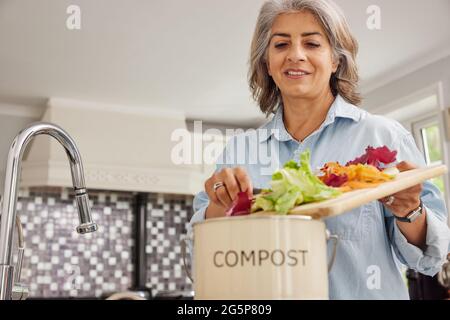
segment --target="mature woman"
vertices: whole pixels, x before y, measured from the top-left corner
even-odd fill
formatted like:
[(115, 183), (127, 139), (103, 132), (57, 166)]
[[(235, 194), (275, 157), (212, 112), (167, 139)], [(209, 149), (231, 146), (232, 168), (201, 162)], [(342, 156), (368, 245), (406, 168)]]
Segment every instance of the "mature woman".
[[(272, 151), (272, 156), (280, 165), (291, 159), (298, 159), (299, 154), (309, 147), (311, 151), (311, 164), (314, 169), (330, 161), (345, 163), (362, 154), (367, 146), (379, 147), (385, 145), (398, 152), (396, 164), (400, 171), (408, 170), (425, 165), (423, 157), (417, 148), (411, 134), (395, 121), (371, 114), (358, 107), (362, 99), (356, 91), (358, 79), (356, 63), (357, 43), (350, 33), (346, 20), (342, 13), (330, 0), (273, 0), (265, 3), (259, 14), (251, 48), (249, 82), (254, 97), (265, 114), (275, 113), (273, 117), (265, 126), (260, 128), (261, 134), (244, 134), (246, 139), (254, 140)], [(330, 274), (330, 299), (409, 299), (408, 292), (398, 267), (397, 261), (424, 274), (433, 275), (438, 272), (448, 252), (450, 233), (446, 223), (447, 212), (438, 188), (427, 182), (395, 194), (378, 202), (372, 202), (342, 215), (325, 221), (327, 228), (341, 239), (335, 264)], [(269, 188), (270, 174), (264, 174), (260, 163), (245, 163), (239, 166), (231, 154), (236, 151), (236, 140), (243, 136), (235, 136), (227, 146), (214, 174), (205, 183), (205, 191), (198, 194), (194, 201), (195, 214), (190, 223), (212, 218), (221, 217), (240, 191), (252, 193), (253, 187)], [(246, 158), (252, 153), (247, 144), (236, 152)]]

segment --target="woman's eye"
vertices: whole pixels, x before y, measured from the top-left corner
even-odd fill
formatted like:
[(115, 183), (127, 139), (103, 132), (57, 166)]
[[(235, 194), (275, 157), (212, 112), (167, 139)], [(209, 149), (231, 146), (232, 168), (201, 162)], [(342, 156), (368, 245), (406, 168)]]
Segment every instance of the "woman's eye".
[(311, 47), (316, 48), (320, 47), (320, 44), (314, 43), (307, 43), (307, 46)]
[(285, 43), (277, 43), (279, 44), (275, 44), (275, 48), (282, 48), (288, 44)]

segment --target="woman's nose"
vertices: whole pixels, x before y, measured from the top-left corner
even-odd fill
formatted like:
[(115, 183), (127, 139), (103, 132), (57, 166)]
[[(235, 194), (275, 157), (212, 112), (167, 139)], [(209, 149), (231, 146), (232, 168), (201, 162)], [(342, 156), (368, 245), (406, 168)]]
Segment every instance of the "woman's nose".
[(288, 60), (292, 62), (303, 61), (307, 60), (306, 59), (306, 56), (304, 51), (302, 47), (300, 46), (291, 46), (290, 50), (288, 54)]

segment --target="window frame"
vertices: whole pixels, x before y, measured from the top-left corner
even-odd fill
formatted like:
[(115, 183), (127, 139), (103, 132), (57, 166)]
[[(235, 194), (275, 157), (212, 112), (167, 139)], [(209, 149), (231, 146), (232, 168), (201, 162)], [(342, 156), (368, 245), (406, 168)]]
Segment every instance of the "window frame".
[[(412, 132), (414, 138), (419, 149), (424, 155), (426, 159), (427, 164), (431, 165), (435, 164), (430, 161), (429, 157), (429, 153), (427, 149), (427, 144), (425, 143), (423, 134), (422, 130), (428, 128), (432, 126), (437, 125), (439, 129), (440, 139), (440, 147), (443, 156), (444, 154), (443, 142), (442, 140), (443, 138), (441, 130), (438, 116), (436, 114), (417, 121), (411, 122)], [(444, 156), (441, 163), (444, 163)]]
[[(439, 129), (440, 139), (440, 146), (442, 155), (442, 159), (440, 163), (449, 166), (447, 158), (448, 155), (446, 151), (446, 131), (444, 126), (445, 124), (440, 116), (439, 110), (435, 113), (418, 118), (409, 121), (409, 126), (417, 146), (424, 156), (426, 161), (427, 165), (431, 165), (438, 164), (437, 162), (432, 163), (429, 159), (429, 156), (427, 150), (425, 150), (426, 146), (422, 132), (422, 130), (434, 125), (437, 125)], [(443, 176), (444, 184), (444, 190), (443, 197), (446, 204), (447, 210), (450, 208), (450, 182), (447, 174)], [(447, 223), (450, 225), (450, 218)]]

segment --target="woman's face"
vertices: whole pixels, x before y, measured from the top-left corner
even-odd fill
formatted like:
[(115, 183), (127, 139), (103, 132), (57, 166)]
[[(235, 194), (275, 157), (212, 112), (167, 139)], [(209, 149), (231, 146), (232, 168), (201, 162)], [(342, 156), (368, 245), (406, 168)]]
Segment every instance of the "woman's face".
[(268, 51), (268, 67), (269, 73), (280, 90), (283, 98), (316, 98), (322, 94), (326, 93), (330, 90), (329, 81), (332, 73), (336, 71), (338, 65), (333, 63), (332, 52), (330, 44), (322, 27), (311, 12), (306, 11), (292, 13), (279, 15), (275, 20), (271, 32), (271, 38)]

